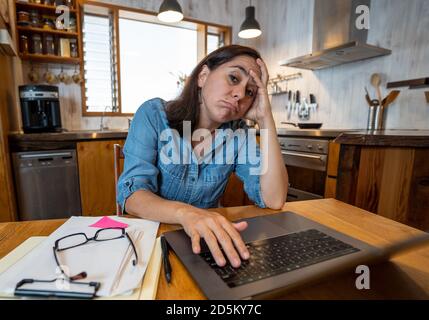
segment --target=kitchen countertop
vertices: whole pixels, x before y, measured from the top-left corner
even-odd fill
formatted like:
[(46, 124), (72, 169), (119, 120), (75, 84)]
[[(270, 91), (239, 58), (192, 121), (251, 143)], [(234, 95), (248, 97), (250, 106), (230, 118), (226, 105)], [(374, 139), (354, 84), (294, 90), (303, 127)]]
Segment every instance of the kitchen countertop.
[[(36, 133), (26, 134), (15, 132), (9, 134), (9, 137), (11, 144), (22, 142), (29, 142), (48, 141), (52, 142), (59, 141), (76, 141), (100, 139), (126, 139), (128, 132), (126, 129), (120, 130), (106, 130), (102, 131), (98, 130), (78, 130), (55, 133)], [(344, 132), (354, 131), (349, 129), (321, 129), (317, 130), (307, 129), (299, 129), (277, 128), (277, 132), (279, 136), (309, 137), (320, 138), (335, 138)]]
[(106, 139), (122, 139), (127, 137), (128, 130), (106, 130), (102, 131), (98, 130), (81, 130), (69, 131), (54, 133), (33, 133), (29, 134), (17, 133), (10, 133), (9, 136), (11, 142), (26, 141), (72, 141), (83, 140)]
[(382, 131), (366, 131), (344, 132), (336, 138), (335, 142), (341, 144), (371, 146), (403, 147), (413, 147), (422, 148), (429, 147), (429, 130), (386, 130)]
[[(375, 131), (369, 131), (357, 129), (317, 129), (319, 130), (309, 129), (277, 128), (277, 132), (278, 136), (284, 136), (310, 138), (336, 138), (335, 141), (341, 144), (348, 144), (374, 146), (398, 146), (421, 147), (429, 147), (429, 130), (397, 130)], [(30, 134), (16, 133), (9, 133), (10, 144), (46, 142), (70, 142), (101, 139), (126, 139), (128, 132), (126, 129), (116, 130), (83, 130), (69, 131), (57, 133), (34, 133)]]
[(287, 136), (302, 137), (325, 138), (335, 138), (339, 136), (341, 134), (345, 132), (350, 132), (359, 131), (360, 129), (320, 129), (314, 130), (316, 129), (295, 129), (281, 128), (277, 128), (277, 132), (278, 136)]
[(76, 149), (77, 142), (82, 141), (107, 140), (126, 139), (129, 130), (106, 130), (102, 131), (98, 130), (77, 130), (75, 131), (68, 131), (56, 133), (36, 133), (26, 134), (15, 132), (9, 134), (9, 144), (11, 152), (40, 151), (45, 150)]

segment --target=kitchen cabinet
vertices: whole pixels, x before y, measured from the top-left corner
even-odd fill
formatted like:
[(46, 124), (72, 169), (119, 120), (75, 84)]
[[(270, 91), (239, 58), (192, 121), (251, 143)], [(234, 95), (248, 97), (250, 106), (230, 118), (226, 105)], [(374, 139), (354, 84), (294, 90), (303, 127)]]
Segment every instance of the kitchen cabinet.
[(397, 131), (371, 134), (351, 134), (338, 138), (337, 142), (341, 144), (336, 197), (337, 199), (393, 220), (424, 230), (429, 229), (429, 166), (426, 161), (429, 157), (429, 132), (402, 133)]
[(115, 200), (116, 198), (114, 176), (114, 162), (113, 145), (116, 144), (124, 145), (125, 140), (121, 139), (115, 140), (101, 140), (77, 142), (77, 148), (79, 172), (80, 188), (82, 211), (82, 215), (87, 216), (114, 215), (116, 210)]
[(338, 166), (340, 150), (340, 144), (330, 141), (329, 146), (328, 155), (327, 174), (325, 184), (325, 191), (324, 198), (336, 198), (336, 188), (337, 180)]
[(224, 207), (231, 207), (248, 205), (252, 205), (254, 204), (248, 197), (244, 190), (244, 186), (240, 179), (233, 173), (232, 173), (229, 179), (224, 193), (220, 200), (220, 204)]

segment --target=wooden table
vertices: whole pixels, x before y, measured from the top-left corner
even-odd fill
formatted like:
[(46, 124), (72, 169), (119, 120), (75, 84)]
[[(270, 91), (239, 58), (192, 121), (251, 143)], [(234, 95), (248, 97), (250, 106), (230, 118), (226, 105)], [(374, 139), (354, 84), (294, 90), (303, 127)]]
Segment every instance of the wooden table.
[[(352, 272), (336, 276), (287, 294), (285, 299), (429, 299), (429, 247), (425, 247), (382, 264), (370, 267), (371, 273), (371, 290), (356, 290), (355, 281), (358, 275)], [(286, 203), (281, 211), (291, 211), (318, 222), (375, 246), (380, 247), (420, 234), (421, 231), (371, 213), (333, 199), (323, 199), (310, 201)], [(7, 223), (0, 223), (0, 258), (5, 255), (31, 236), (47, 236), (62, 224), (65, 220), (35, 221)], [(170, 258), (173, 271), (171, 284), (167, 284), (162, 273), (161, 275), (156, 299), (206, 299), (175, 255), (171, 253)], [(233, 220), (274, 213), (278, 211), (246, 206), (248, 207), (219, 208), (214, 210)], [(161, 224), (159, 233), (179, 228), (177, 226)]]

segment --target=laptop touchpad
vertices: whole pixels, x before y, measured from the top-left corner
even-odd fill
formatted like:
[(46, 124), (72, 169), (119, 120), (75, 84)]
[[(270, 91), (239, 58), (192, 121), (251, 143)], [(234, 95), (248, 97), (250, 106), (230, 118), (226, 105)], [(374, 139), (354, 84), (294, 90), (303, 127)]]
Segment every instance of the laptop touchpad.
[(273, 224), (269, 220), (264, 217), (260, 217), (256, 218), (244, 219), (248, 222), (248, 226), (245, 230), (240, 233), (242, 237), (245, 242), (249, 242), (253, 241), (276, 237), (285, 234), (285, 229), (281, 226)]

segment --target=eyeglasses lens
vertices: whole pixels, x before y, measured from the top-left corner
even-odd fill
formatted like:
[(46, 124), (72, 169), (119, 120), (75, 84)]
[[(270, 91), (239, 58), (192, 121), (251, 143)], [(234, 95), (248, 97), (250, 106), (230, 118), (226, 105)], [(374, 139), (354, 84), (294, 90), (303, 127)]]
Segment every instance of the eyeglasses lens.
[(60, 250), (64, 250), (68, 248), (80, 245), (86, 242), (87, 240), (84, 234), (78, 234), (77, 235), (73, 235), (65, 238), (58, 242), (58, 249)]
[(98, 232), (96, 240), (99, 241), (111, 240), (123, 237), (123, 229), (103, 229)]

